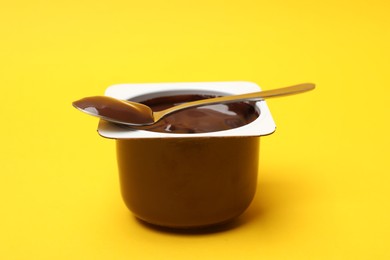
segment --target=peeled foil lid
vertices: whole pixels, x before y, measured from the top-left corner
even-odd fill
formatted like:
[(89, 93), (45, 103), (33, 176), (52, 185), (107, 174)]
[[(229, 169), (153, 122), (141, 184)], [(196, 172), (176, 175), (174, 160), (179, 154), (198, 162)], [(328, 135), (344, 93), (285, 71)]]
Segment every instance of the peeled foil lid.
[[(126, 100), (131, 100), (136, 102), (157, 97), (187, 94), (234, 95), (261, 91), (261, 89), (257, 84), (250, 82), (212, 82), (158, 83), (124, 84), (118, 84), (108, 87), (105, 92), (105, 95), (119, 99)], [(276, 126), (268, 107), (265, 101), (258, 101), (255, 105), (260, 112), (259, 118), (250, 123), (240, 127), (222, 131), (203, 133), (164, 133), (141, 130), (136, 130), (129, 127), (123, 127), (113, 123), (110, 123), (104, 120), (100, 120), (97, 131), (103, 137), (112, 139), (157, 138), (179, 138), (214, 137), (236, 137), (263, 136), (271, 134), (275, 131)]]

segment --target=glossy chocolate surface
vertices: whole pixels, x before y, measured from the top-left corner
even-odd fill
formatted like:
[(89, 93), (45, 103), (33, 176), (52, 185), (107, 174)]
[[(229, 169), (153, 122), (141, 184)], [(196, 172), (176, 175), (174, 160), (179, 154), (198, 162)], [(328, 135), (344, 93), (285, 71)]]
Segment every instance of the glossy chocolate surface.
[[(237, 103), (221, 104), (204, 106), (186, 109), (167, 116), (152, 126), (148, 126), (146, 130), (155, 132), (174, 133), (202, 133), (220, 131), (231, 129), (243, 126), (252, 122), (259, 116), (259, 112), (257, 112), (253, 105), (245, 102), (235, 102)], [(216, 97), (211, 95), (200, 95), (180, 95), (154, 98), (140, 102), (150, 107), (154, 112), (163, 110), (181, 103)]]

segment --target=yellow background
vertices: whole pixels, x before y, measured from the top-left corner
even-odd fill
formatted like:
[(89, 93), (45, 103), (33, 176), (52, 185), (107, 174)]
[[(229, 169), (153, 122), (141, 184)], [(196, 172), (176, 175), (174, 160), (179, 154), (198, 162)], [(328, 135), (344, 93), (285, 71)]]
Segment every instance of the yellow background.
[[(173, 1), (127, 1), (115, 0), (79, 1), (1, 1), (0, 8), (0, 115), (1, 119), (0, 194), (0, 259), (390, 259), (389, 118), (390, 2), (385, 0), (349, 0), (311, 1), (307, 0)], [(125, 207), (120, 196), (116, 165), (114, 142), (99, 137), (96, 132), (97, 120), (80, 113), (71, 107), (71, 102), (81, 97), (102, 94), (109, 85), (120, 83), (192, 81), (230, 81), (235, 80), (255, 81), (266, 90), (303, 82), (315, 82), (318, 88), (310, 93), (267, 101), (277, 125), (276, 134), (262, 138), (258, 190), (252, 205), (231, 229), (205, 233), (175, 233), (152, 229), (138, 222)]]

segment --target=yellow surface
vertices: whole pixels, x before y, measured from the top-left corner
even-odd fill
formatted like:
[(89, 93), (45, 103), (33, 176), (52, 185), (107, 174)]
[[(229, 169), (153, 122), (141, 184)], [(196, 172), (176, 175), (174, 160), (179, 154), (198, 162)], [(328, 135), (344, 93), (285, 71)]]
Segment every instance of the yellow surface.
[[(0, 259), (390, 259), (390, 217), (389, 120), (390, 2), (385, 0), (357, 1), (311, 1), (307, 0), (265, 1), (169, 1), (24, 1), (2, 1), (0, 8), (0, 105), (1, 127), (0, 166)], [(315, 82), (318, 88), (313, 92), (298, 96), (268, 101), (278, 128), (275, 134), (261, 139), (261, 164), (257, 194), (251, 207), (231, 229), (202, 234), (174, 233), (153, 229), (139, 223), (126, 209), (120, 197), (113, 141), (100, 138), (96, 132), (97, 120), (82, 114), (71, 107), (71, 101), (86, 96), (102, 94), (107, 86), (118, 83), (192, 81), (228, 81), (233, 80), (253, 81), (268, 89), (304, 82)]]

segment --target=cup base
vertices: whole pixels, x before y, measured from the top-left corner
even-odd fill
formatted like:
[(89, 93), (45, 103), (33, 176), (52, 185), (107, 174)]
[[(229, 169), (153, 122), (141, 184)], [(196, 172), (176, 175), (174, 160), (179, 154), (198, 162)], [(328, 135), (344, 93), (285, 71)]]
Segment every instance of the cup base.
[(154, 229), (160, 231), (176, 233), (212, 233), (219, 232), (232, 229), (236, 227), (238, 223), (239, 217), (242, 215), (241, 215), (230, 218), (226, 220), (213, 223), (204, 225), (181, 226), (169, 225), (163, 225), (159, 224), (151, 223), (136, 216), (135, 217), (141, 224), (149, 228)]

